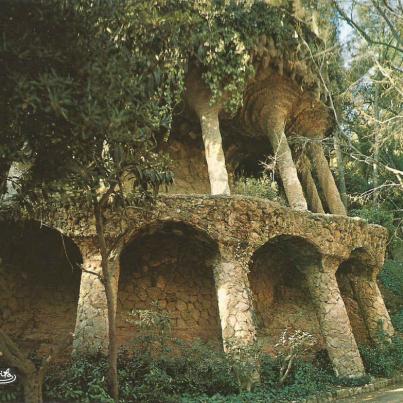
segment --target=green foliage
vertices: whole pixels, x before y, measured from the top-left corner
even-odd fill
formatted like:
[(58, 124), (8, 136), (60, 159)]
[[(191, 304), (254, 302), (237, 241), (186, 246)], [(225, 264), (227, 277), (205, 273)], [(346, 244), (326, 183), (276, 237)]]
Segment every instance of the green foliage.
[(268, 175), (265, 174), (257, 178), (253, 177), (241, 177), (236, 180), (233, 191), (234, 194), (237, 194), (250, 196), (263, 198), (278, 202), (283, 205), (285, 204), (279, 193), (279, 188), (277, 182), (273, 181)]
[(21, 388), (16, 389), (18, 388), (16, 386), (12, 385), (6, 385), (6, 387), (2, 387), (0, 390), (0, 402), (6, 402), (8, 403), (21, 401), (22, 397), (22, 392)]
[(401, 308), (400, 311), (397, 312), (391, 315), (391, 317), (392, 323), (396, 331), (403, 333), (403, 308)]
[(363, 359), (364, 365), (367, 372), (372, 375), (382, 377), (391, 377), (403, 370), (403, 338), (397, 336), (392, 339), (392, 342), (385, 341), (376, 347), (362, 346), (360, 348), (360, 352)]
[(107, 387), (105, 379), (107, 368), (106, 359), (101, 355), (98, 356), (76, 357), (70, 362), (62, 366), (53, 367), (46, 377), (44, 388), (44, 395), (45, 399), (65, 401), (96, 402), (108, 403), (113, 401), (107, 392)]
[(399, 261), (391, 260), (386, 260), (383, 269), (380, 274), (379, 278), (385, 288), (386, 288), (392, 292), (396, 295), (403, 298), (403, 262)]
[(395, 231), (395, 227), (393, 221), (394, 218), (393, 213), (387, 210), (383, 210), (378, 207), (369, 207), (365, 208), (352, 210), (351, 211), (350, 215), (357, 216), (366, 220), (370, 223), (381, 225), (387, 228), (391, 232)]

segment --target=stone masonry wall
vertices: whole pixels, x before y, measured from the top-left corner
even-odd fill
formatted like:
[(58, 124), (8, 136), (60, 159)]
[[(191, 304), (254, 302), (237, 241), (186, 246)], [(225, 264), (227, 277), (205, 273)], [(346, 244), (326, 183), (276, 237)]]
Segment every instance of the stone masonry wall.
[(55, 231), (28, 225), (24, 228), (11, 225), (3, 225), (1, 229), (0, 255), (2, 262), (0, 270), (0, 293), (1, 297), (0, 314), (0, 325), (18, 344), (23, 349), (30, 352), (35, 351), (41, 354), (48, 351), (52, 344), (74, 330), (80, 281), (80, 273), (72, 270), (65, 254), (65, 247), (71, 263), (76, 263), (80, 257), (67, 239), (63, 247), (60, 234)]
[(304, 277), (290, 261), (284, 256), (272, 250), (259, 257), (251, 266), (249, 276), (251, 288), (254, 298), (256, 314), (256, 322), (258, 333), (258, 338), (262, 343), (266, 351), (273, 351), (274, 346), (279, 340), (281, 334), (286, 328), (294, 330), (304, 330), (316, 336), (319, 341), (317, 348), (324, 348), (323, 340), (321, 336), (319, 324), (316, 314)]
[(221, 331), (219, 321), (217, 299), (215, 289), (212, 269), (205, 263), (209, 253), (197, 242), (172, 234), (158, 234), (147, 236), (129, 245), (122, 257), (117, 311), (119, 343), (128, 345), (133, 338), (138, 334), (138, 329), (135, 324), (127, 322), (128, 313), (133, 309), (153, 309), (152, 302), (157, 302), (161, 308), (169, 313), (171, 328), (174, 336), (186, 339), (201, 338), (207, 340), (217, 341), (221, 339)]

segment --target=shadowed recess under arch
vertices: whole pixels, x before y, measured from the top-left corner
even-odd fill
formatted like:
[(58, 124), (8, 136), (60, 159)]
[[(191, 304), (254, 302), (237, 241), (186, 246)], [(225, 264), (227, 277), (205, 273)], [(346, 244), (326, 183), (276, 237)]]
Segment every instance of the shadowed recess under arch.
[(314, 264), (320, 267), (320, 252), (314, 244), (300, 237), (285, 235), (281, 235), (273, 238), (257, 249), (251, 259), (249, 276), (250, 284), (254, 299), (258, 337), (266, 350), (271, 351), (272, 347), (277, 343), (281, 334), (284, 329), (299, 330), (307, 331), (317, 336), (320, 341), (318, 348), (323, 347), (319, 324), (303, 272), (307, 264)]
[(21, 348), (42, 353), (47, 352), (52, 344), (74, 330), (78, 298), (80, 285), (82, 256), (78, 247), (71, 239), (62, 235), (58, 230), (42, 225), (38, 222), (32, 221), (24, 222), (2, 221), (0, 233), (0, 250), (1, 266), (0, 293), (2, 297), (2, 302), (0, 308), (0, 322), (2, 327), (17, 343)]
[(121, 255), (120, 262), (121, 269), (120, 273), (117, 311), (118, 335), (120, 344), (129, 344), (132, 339), (139, 334), (139, 328), (135, 324), (127, 322), (128, 315), (131, 310), (153, 309), (153, 303), (158, 303), (161, 309), (168, 313), (173, 334), (178, 337), (186, 339), (192, 339), (199, 338), (219, 341), (221, 337), (216, 294), (215, 290), (212, 264), (218, 254), (218, 246), (210, 236), (201, 230), (184, 222), (174, 221), (159, 221), (145, 227), (135, 234), (123, 250)]

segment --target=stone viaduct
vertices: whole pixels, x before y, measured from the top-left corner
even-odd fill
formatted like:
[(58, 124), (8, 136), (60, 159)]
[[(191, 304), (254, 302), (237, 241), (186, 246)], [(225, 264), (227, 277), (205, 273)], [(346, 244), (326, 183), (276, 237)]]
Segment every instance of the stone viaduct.
[[(257, 338), (269, 352), (285, 327), (299, 328), (317, 335), (328, 352), (338, 376), (360, 376), (364, 371), (356, 342), (376, 341), (380, 322), (389, 336), (394, 330), (375, 279), (383, 265), (387, 236), (385, 229), (356, 218), (294, 210), (263, 199), (239, 196), (161, 195), (154, 206), (148, 208), (128, 207), (125, 212), (108, 211), (106, 218), (106, 235), (111, 254), (117, 305), (118, 340), (121, 345), (128, 345), (136, 332), (136, 326), (125, 321), (130, 309), (148, 309), (155, 300), (170, 314), (173, 332), (180, 337), (229, 341), (234, 340), (242, 345), (253, 344)], [(48, 284), (38, 289), (24, 272), (18, 277), (3, 272), (1, 323), (11, 334), (32, 344), (34, 337), (43, 347), (53, 337), (75, 328), (74, 350), (83, 353), (91, 353), (108, 348), (106, 303), (103, 286), (96, 275), (101, 269), (94, 222), (86, 212), (72, 214), (63, 210), (55, 216), (43, 218), (42, 229), (38, 226), (35, 232), (52, 231), (63, 241), (62, 255), (68, 249), (69, 260), (82, 264), (81, 279), (75, 279), (76, 291), (67, 291), (71, 270), (66, 266), (66, 277), (56, 273), (55, 283), (59, 288)], [(52, 247), (49, 239), (41, 250), (45, 254)], [(47, 313), (32, 323), (33, 314)], [(57, 263), (42, 257), (49, 267)], [(33, 264), (30, 257), (25, 266)], [(53, 229), (46, 228), (46, 221)]]

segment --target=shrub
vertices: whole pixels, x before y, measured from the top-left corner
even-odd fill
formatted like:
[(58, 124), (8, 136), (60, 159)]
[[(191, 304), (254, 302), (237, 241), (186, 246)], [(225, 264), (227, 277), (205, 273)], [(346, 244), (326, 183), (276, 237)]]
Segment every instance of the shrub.
[(382, 377), (391, 377), (403, 370), (403, 339), (397, 336), (393, 338), (391, 342), (382, 342), (378, 347), (361, 346), (360, 349), (366, 371), (372, 375)]
[(258, 178), (252, 177), (241, 177), (237, 179), (234, 185), (233, 193), (236, 194), (244, 195), (268, 199), (279, 203), (283, 205), (285, 204), (279, 193), (279, 188), (277, 183), (271, 179), (268, 175), (265, 174)]
[(391, 316), (392, 323), (396, 331), (403, 332), (403, 307), (400, 311), (392, 315)]
[(95, 356), (79, 356), (74, 358), (69, 362), (62, 366), (53, 366), (52, 370), (48, 371), (44, 385), (44, 395), (45, 399), (61, 401), (99, 402), (106, 403), (113, 402), (107, 391), (107, 386), (105, 378), (107, 366), (105, 358), (101, 355)]
[(386, 288), (392, 292), (399, 297), (403, 297), (403, 262), (396, 261), (392, 260), (386, 260), (384, 266), (384, 267), (379, 276), (380, 280), (384, 286)]

